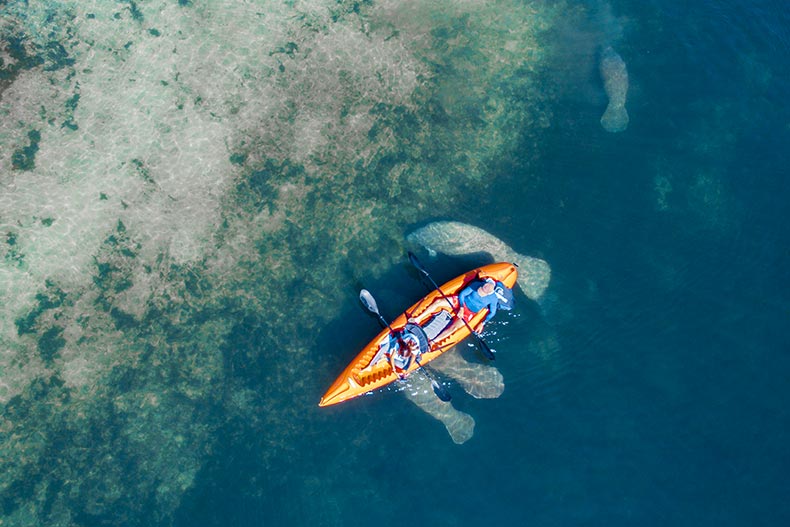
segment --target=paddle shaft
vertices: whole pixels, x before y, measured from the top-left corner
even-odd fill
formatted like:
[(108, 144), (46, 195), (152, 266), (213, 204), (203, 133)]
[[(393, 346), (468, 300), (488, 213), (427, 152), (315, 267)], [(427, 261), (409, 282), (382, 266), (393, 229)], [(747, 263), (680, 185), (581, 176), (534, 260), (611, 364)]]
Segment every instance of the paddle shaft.
[(459, 304), (459, 309), (455, 307), (452, 302), (444, 293), (440, 287), (432, 278), (413, 253), (409, 252), (408, 255), (410, 260), (419, 271), (426, 276), (434, 287), (448, 303), (455, 314), (464, 324), (470, 332), (471, 334), (475, 336), (480, 347), (486, 357), (491, 360), (496, 359), (493, 353), (480, 335), (475, 332), (472, 328), (460, 314), (460, 301)]
[[(371, 294), (364, 288), (360, 293), (360, 299), (367, 309), (376, 315), (382, 327), (387, 327), (390, 333), (396, 337), (399, 346), (408, 349), (402, 338), (401, 333), (395, 331), (379, 312), (377, 304)], [(434, 392), (440, 400), (447, 402), (451, 401), (451, 395), (438, 382), (429, 372), (426, 366), (422, 366), (415, 354), (414, 361), (418, 366), (417, 370), (421, 371), (430, 382)], [(394, 365), (392, 366), (394, 372)]]

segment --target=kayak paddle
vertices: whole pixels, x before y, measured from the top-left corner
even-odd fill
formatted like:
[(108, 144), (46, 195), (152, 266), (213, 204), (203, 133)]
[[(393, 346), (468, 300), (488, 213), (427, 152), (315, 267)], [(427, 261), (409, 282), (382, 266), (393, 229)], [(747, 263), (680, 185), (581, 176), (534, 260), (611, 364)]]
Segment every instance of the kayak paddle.
[[(368, 310), (376, 315), (383, 328), (387, 327), (392, 335), (398, 335), (380, 313), (375, 300), (370, 292), (365, 289), (361, 289), (359, 297), (361, 302)], [(417, 369), (423, 373), (430, 382), (434, 392), (440, 400), (447, 402), (451, 401), (451, 395), (445, 389), (429, 372), (427, 366), (423, 366), (415, 356), (415, 362), (418, 367)], [(398, 337), (399, 345), (402, 340)]]
[(364, 306), (371, 312), (375, 314), (378, 318), (383, 327), (386, 326), (392, 334), (397, 334), (393, 329), (386, 321), (380, 313), (376, 302), (372, 295), (369, 291), (365, 289), (361, 289), (359, 297)]

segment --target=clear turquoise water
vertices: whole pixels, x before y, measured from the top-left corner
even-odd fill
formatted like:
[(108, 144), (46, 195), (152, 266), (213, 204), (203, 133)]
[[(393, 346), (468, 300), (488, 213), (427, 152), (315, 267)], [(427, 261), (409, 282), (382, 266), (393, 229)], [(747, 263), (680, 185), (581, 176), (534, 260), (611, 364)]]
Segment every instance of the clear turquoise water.
[[(0, 224), (3, 234), (2, 404), (0, 506), (4, 525), (399, 525), (406, 521), (422, 525), (787, 525), (790, 519), (787, 447), (790, 440), (788, 299), (787, 167), (790, 19), (782, 2), (567, 3), (559, 17), (540, 4), (533, 19), (519, 2), (474, 10), (461, 6), (435, 10), (372, 2), (302, 6), (255, 4), (249, 11), (195, 2), (122, 2), (92, 14), (75, 4), (5, 2)], [(384, 314), (393, 316), (425, 292), (403, 255), (405, 233), (434, 219), (461, 220), (482, 227), (524, 254), (542, 257), (553, 267), (551, 287), (539, 305), (520, 295), (517, 313), (500, 315), (488, 332), (506, 388), (497, 400), (475, 400), (450, 380), (453, 404), (476, 419), (473, 439), (454, 445), (442, 426), (398, 393), (387, 391), (324, 410), (315, 406), (323, 391), (378, 328), (354, 300), (361, 286), (373, 291)], [(606, 102), (595, 53), (609, 42), (629, 67), (628, 130), (611, 135), (598, 124)], [(481, 255), (427, 260), (437, 281), (449, 278), (487, 259)], [(23, 96), (28, 74), (56, 80), (39, 99)], [(421, 70), (354, 62), (368, 49)], [(532, 60), (492, 60), (511, 38)], [(536, 32), (496, 18), (508, 14), (544, 25)], [(281, 25), (298, 15), (318, 29)], [(26, 56), (13, 46), (39, 39)], [(462, 351), (469, 360), (480, 361), (471, 347)]]

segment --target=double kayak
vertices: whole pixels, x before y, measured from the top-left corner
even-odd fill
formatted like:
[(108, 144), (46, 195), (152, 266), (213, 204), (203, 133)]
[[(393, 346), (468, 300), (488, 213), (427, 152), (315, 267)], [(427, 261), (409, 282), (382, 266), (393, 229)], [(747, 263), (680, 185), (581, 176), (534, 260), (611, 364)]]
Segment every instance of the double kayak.
[[(322, 397), (319, 403), (321, 407), (334, 405), (376, 390), (404, 377), (448, 351), (471, 334), (469, 328), (478, 332), (490, 309), (485, 308), (475, 314), (466, 324), (462, 324), (453, 331), (442, 336), (442, 331), (452, 323), (456, 316), (455, 311), (448, 302), (433, 303), (444, 295), (448, 297), (459, 294), (469, 284), (489, 278), (511, 290), (516, 283), (518, 272), (515, 264), (502, 262), (486, 265), (469, 271), (449, 281), (427, 295), (401, 314), (364, 347), (339, 376)], [(409, 339), (414, 341), (414, 348), (419, 347), (419, 360), (407, 360), (400, 356), (399, 351)], [(422, 326), (410, 322), (413, 319), (425, 320)], [(429, 314), (425, 311), (433, 305), (436, 312)]]

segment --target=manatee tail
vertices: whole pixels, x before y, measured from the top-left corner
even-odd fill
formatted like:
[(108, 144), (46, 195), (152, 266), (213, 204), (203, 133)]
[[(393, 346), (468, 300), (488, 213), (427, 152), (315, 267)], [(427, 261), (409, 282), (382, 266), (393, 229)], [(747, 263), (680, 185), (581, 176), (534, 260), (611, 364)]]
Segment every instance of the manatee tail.
[(610, 103), (600, 120), (602, 127), (608, 132), (615, 133), (625, 131), (629, 122), (629, 117), (624, 104), (612, 104)]
[(440, 401), (432, 391), (428, 382), (424, 380), (419, 380), (421, 376), (414, 378), (409, 378), (414, 385), (411, 389), (404, 390), (406, 397), (421, 409), (443, 423), (454, 443), (462, 444), (471, 439), (474, 433), (475, 422), (472, 416), (453, 408), (452, 403)]

